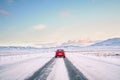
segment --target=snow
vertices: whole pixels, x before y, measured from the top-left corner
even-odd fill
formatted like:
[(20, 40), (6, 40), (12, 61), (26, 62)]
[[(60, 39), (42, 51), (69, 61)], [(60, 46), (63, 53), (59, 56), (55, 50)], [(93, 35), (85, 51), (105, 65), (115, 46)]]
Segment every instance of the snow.
[[(101, 57), (100, 59), (97, 55), (96, 57), (94, 56), (92, 57), (88, 55), (87, 56), (85, 55), (79, 54), (77, 53), (73, 55), (73, 53), (68, 53), (67, 57), (69, 58), (67, 59), (71, 59), (70, 60), (83, 74), (90, 80), (119, 80), (120, 78), (119, 73), (120, 75), (120, 64), (119, 66), (120, 62), (120, 59), (116, 60), (118, 61), (118, 63), (110, 62), (110, 60), (113, 58), (109, 58), (109, 59), (109, 63), (108, 60), (104, 60), (106, 59)], [(115, 59), (114, 61), (116, 61)]]
[(46, 80), (69, 80), (69, 79), (66, 67), (65, 68), (65, 64), (63, 58), (58, 58), (57, 57), (56, 62), (52, 70), (52, 71), (48, 77), (48, 79)]
[(91, 46), (120, 46), (120, 38), (110, 38), (112, 39), (108, 39), (94, 44)]
[[(63, 47), (64, 51), (65, 49), (66, 56), (78, 70), (84, 74), (89, 80), (119, 80), (120, 78), (119, 73), (120, 75), (120, 46), (110, 46), (104, 47), (106, 46), (96, 47), (82, 47), (84, 48), (79, 47), (75, 46), (77, 47)], [(0, 80), (23, 80), (28, 78), (31, 76), (38, 70), (42, 67), (49, 61), (54, 57), (55, 53), (54, 51), (58, 48), (54, 47), (52, 48), (34, 49), (28, 49), (28, 48), (23, 50), (19, 49), (8, 49), (0, 50)], [(64, 62), (63, 58), (57, 58), (55, 59), (55, 63), (53, 66), (52, 70), (48, 76), (47, 80), (69, 80), (69, 76)]]
[[(14, 59), (10, 59), (8, 55), (8, 60), (7, 57), (5, 59), (3, 58), (5, 61), (6, 59), (4, 66), (3, 64), (3, 60), (2, 60), (2, 64), (0, 66), (1, 70), (0, 68), (0, 80), (23, 80), (30, 76), (41, 67), (50, 60), (53, 56), (50, 56), (52, 55), (48, 53), (46, 54), (39, 54), (39, 56), (35, 54), (30, 55), (30, 54), (22, 56), (24, 57), (22, 59), (20, 55), (19, 56), (14, 56), (13, 55)], [(16, 57), (16, 59), (14, 58)], [(29, 60), (28, 58), (29, 56)]]

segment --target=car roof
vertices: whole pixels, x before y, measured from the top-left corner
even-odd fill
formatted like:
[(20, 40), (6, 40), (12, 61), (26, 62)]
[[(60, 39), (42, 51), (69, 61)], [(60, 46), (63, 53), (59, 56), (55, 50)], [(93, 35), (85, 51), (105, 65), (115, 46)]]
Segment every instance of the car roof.
[(65, 51), (62, 49), (57, 49), (57, 51)]

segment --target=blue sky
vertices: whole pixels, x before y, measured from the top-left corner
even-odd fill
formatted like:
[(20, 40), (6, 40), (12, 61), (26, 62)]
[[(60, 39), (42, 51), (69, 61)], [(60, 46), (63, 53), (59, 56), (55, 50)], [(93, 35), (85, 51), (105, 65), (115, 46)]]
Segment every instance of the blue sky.
[(0, 0), (0, 45), (24, 45), (28, 44), (32, 45), (44, 43), (60, 43), (69, 40), (79, 40), (84, 43), (88, 43), (92, 41), (99, 40), (101, 40), (114, 37), (120, 37), (120, 0)]

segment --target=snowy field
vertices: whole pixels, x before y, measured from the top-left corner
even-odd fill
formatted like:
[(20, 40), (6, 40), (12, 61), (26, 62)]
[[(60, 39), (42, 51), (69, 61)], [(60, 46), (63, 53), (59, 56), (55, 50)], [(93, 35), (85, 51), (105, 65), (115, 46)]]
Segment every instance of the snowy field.
[(47, 49), (33, 49), (19, 50), (13, 49), (15, 50), (0, 50), (0, 80), (120, 80), (120, 47), (100, 47), (74, 48), (64, 48), (66, 47), (62, 48), (66, 51), (66, 57), (65, 59), (61, 58), (54, 58), (55, 52), (53, 52), (57, 49), (50, 49), (52, 48), (45, 50)]

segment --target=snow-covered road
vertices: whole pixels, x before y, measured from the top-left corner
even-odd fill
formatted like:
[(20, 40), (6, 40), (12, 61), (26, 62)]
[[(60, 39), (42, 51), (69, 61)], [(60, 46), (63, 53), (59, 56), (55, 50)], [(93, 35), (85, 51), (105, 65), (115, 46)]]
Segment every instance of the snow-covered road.
[(48, 77), (48, 79), (46, 80), (69, 80), (69, 79), (66, 67), (65, 68), (65, 64), (63, 58), (57, 58), (56, 57), (54, 66), (52, 70), (52, 71)]
[(87, 80), (87, 79), (74, 65), (66, 58), (54, 58), (54, 57), (49, 61), (41, 68), (35, 72), (32, 76), (27, 79), (28, 80)]
[(66, 53), (66, 58), (54, 58), (54, 53), (47, 53), (45, 54), (40, 54), (39, 56), (37, 55), (36, 57), (28, 59), (22, 61), (18, 61), (10, 64), (1, 64), (0, 67), (0, 80), (88, 80), (119, 80), (120, 78), (119, 73), (120, 75), (120, 59), (118, 59), (114, 62), (115, 61), (108, 61), (113, 59), (106, 60), (102, 58), (100, 58), (96, 56), (83, 55), (78, 53)]
[[(44, 65), (46, 64), (44, 63), (46, 63), (52, 58), (50, 54), (46, 53), (48, 54), (42, 54), (36, 55), (35, 53), (36, 57), (35, 57), (33, 53), (33, 57), (31, 57), (28, 59), (29, 56), (32, 56), (30, 55), (28, 55), (24, 57), (22, 56), (23, 57), (19, 56), (21, 57), (16, 57), (16, 62), (15, 61), (15, 59), (10, 59), (12, 58), (4, 59), (7, 61), (4, 61), (4, 62), (8, 64), (4, 64), (3, 65), (3, 60), (1, 60), (2, 64), (1, 66), (0, 64), (0, 80), (23, 80), (27, 78), (28, 77), (29, 77), (36, 71)], [(10, 62), (13, 62), (9, 60), (13, 60), (14, 62), (12, 63)], [(19, 60), (21, 59), (22, 61)]]
[[(69, 53), (67, 57), (68, 57), (73, 64), (74, 65), (90, 80), (120, 80), (120, 74), (119, 76), (120, 72), (120, 59), (118, 59), (114, 62), (115, 61), (109, 61), (113, 59), (111, 58), (108, 60), (106, 60), (106, 59), (95, 56), (86, 55), (78, 54), (74, 54), (73, 56), (73, 53)], [(117, 62), (119, 63), (116, 63)]]

